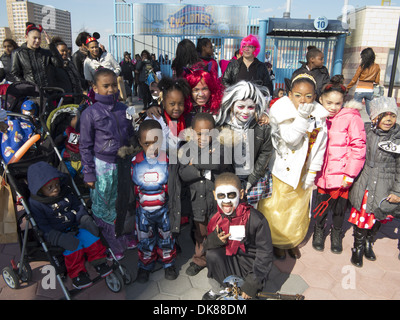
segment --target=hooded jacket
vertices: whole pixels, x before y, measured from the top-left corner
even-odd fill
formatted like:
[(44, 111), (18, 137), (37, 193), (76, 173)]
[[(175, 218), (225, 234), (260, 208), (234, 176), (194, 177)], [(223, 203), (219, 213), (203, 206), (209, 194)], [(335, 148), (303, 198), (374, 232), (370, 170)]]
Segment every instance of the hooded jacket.
[[(28, 169), (27, 177), (30, 194), (29, 202), (32, 215), (36, 222), (39, 228), (44, 234), (46, 240), (50, 231), (54, 230), (64, 232), (71, 228), (78, 226), (81, 217), (87, 214), (87, 212), (82, 204), (69, 187), (66, 182), (66, 176), (47, 163), (45, 162), (38, 162), (31, 165)], [(60, 178), (60, 193), (58, 197), (46, 197), (40, 194), (40, 189), (51, 180), (56, 178)]]
[(94, 158), (111, 163), (117, 163), (117, 153), (120, 147), (129, 145), (129, 138), (133, 136), (134, 132), (131, 120), (127, 119), (126, 114), (127, 106), (117, 101), (119, 93), (105, 96), (95, 93), (95, 99), (97, 102), (83, 111), (80, 121), (80, 151), (82, 159), (84, 179), (85, 182), (92, 182), (96, 181), (95, 165)]
[(316, 185), (323, 189), (333, 189), (341, 187), (343, 180), (343, 175), (353, 179), (357, 177), (363, 166), (365, 161), (366, 145), (366, 135), (364, 127), (364, 123), (359, 112), (363, 105), (353, 100), (344, 105), (344, 107), (333, 117), (326, 120), (328, 132), (328, 140), (323, 165), (321, 171), (317, 174)]
[[(368, 190), (368, 197), (365, 211), (368, 213), (374, 213), (376, 219), (383, 220), (388, 215), (380, 210), (380, 204), (390, 193), (400, 197), (400, 125), (396, 124), (388, 131), (383, 131), (378, 128), (372, 128), (370, 123), (365, 123), (365, 128), (367, 139), (367, 147), (365, 164), (361, 172), (355, 180), (349, 193), (349, 200), (354, 208), (360, 212), (365, 190)], [(400, 212), (398, 204), (395, 204), (391, 214)]]

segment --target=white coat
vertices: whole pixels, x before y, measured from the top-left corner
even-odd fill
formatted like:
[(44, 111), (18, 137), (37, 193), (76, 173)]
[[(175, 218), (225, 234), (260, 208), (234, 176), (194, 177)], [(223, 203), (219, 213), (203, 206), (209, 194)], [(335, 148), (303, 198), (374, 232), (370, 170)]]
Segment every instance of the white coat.
[(275, 149), (275, 153), (270, 163), (271, 172), (277, 178), (296, 189), (299, 183), (305, 177), (301, 175), (307, 155), (309, 143), (309, 138), (306, 132), (312, 132), (316, 127), (320, 129), (306, 164), (306, 174), (310, 171), (316, 172), (320, 171), (323, 163), (327, 142), (327, 132), (326, 119), (329, 113), (323, 106), (314, 101), (314, 109), (308, 119), (302, 118), (298, 112), (294, 105), (288, 97), (283, 97), (273, 104), (273, 106), (270, 111), (270, 123), (272, 130), (272, 141)]
[(94, 75), (97, 70), (101, 67), (113, 70), (117, 76), (119, 76), (121, 72), (121, 68), (117, 61), (114, 58), (109, 52), (103, 52), (99, 59), (93, 59), (89, 57), (87, 57), (84, 61), (84, 76), (86, 80), (90, 81), (94, 81)]

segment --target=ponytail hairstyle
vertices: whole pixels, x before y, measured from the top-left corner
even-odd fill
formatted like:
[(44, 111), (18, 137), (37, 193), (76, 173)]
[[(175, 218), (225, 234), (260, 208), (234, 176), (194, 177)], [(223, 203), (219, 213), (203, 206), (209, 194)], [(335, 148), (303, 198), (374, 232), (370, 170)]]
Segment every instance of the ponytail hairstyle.
[(189, 111), (189, 101), (190, 97), (191, 89), (187, 81), (183, 78), (179, 78), (175, 79), (168, 77), (164, 77), (159, 81), (158, 86), (159, 90), (160, 88), (160, 101), (161, 103), (168, 93), (174, 90), (178, 90), (178, 91), (182, 92), (183, 95), (185, 100), (185, 109), (184, 114), (188, 113)]
[(308, 46), (307, 48), (307, 52), (306, 57), (307, 63), (309, 63), (311, 59), (316, 57), (324, 53), (315, 46)]
[(344, 76), (342, 75), (334, 75), (330, 80), (330, 82), (323, 87), (321, 95), (322, 96), (333, 91), (338, 92), (344, 95), (345, 97), (347, 89), (346, 88), (343, 84), (344, 80)]

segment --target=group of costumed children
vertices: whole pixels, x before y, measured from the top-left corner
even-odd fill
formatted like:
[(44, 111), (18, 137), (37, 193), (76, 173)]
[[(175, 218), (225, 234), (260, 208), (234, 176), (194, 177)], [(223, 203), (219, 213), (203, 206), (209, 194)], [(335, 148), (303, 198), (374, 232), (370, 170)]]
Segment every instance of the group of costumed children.
[[(175, 266), (182, 216), (189, 211), (195, 250), (186, 274), (195, 275), (207, 266), (211, 289), (204, 295), (203, 299), (217, 299), (224, 287), (224, 279), (231, 274), (243, 277), (242, 296), (247, 299), (256, 297), (268, 278), (274, 257), (284, 258), (287, 252), (296, 259), (300, 256), (298, 246), (304, 240), (310, 224), (310, 200), (315, 184), (317, 188), (316, 207), (327, 203), (329, 207), (316, 213), (312, 245), (317, 250), (324, 250), (327, 216), (332, 210), (331, 250), (336, 253), (342, 252), (342, 228), (348, 203), (352, 205), (349, 221), (354, 225), (354, 244), (351, 261), (355, 266), (362, 266), (363, 256), (371, 260), (376, 259), (372, 246), (378, 227), (395, 216), (400, 201), (399, 152), (400, 127), (396, 124), (397, 106), (392, 98), (376, 98), (371, 103), (371, 123), (364, 124), (359, 113), (361, 105), (353, 101), (344, 103), (346, 91), (342, 84), (343, 77), (336, 76), (323, 88), (318, 103), (316, 99), (316, 82), (309, 73), (298, 74), (291, 82), (287, 95), (275, 101), (269, 112), (269, 124), (258, 121), (266, 115), (268, 92), (251, 82), (241, 81), (225, 89), (218, 113), (189, 113), (186, 107), (191, 88), (185, 79), (164, 78), (159, 82), (161, 117), (156, 119), (146, 118), (135, 133), (130, 119), (126, 115), (127, 107), (118, 101), (117, 77), (111, 69), (99, 69), (94, 76), (93, 85), (96, 103), (84, 110), (80, 118), (80, 149), (84, 180), (90, 188), (93, 216), (89, 217), (80, 203), (74, 197), (65, 182), (64, 176), (44, 163), (32, 165), (28, 173), (32, 212), (46, 240), (65, 249), (66, 267), (75, 287), (82, 288), (92, 285), (83, 263), (88, 259), (103, 277), (112, 272), (106, 262), (106, 251), (98, 237), (98, 226), (118, 259), (122, 258), (126, 249), (137, 247), (139, 258), (136, 282), (147, 282), (157, 260), (163, 264), (166, 279), (173, 280), (178, 276)], [(116, 230), (119, 191), (129, 186), (121, 184), (118, 158), (128, 157), (135, 205), (135, 228), (127, 235)], [(272, 193), (255, 204), (246, 199), (262, 180), (272, 180)], [(123, 155), (121, 151), (129, 145), (134, 146)]]

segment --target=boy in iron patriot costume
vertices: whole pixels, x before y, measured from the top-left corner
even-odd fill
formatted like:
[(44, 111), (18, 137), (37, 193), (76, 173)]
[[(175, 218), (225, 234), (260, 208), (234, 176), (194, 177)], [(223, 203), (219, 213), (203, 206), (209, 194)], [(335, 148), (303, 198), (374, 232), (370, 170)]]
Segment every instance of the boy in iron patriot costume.
[(168, 156), (161, 148), (163, 137), (161, 125), (155, 120), (146, 120), (140, 125), (138, 133), (139, 143), (143, 150), (136, 155), (132, 160), (131, 173), (132, 179), (135, 185), (136, 205), (136, 228), (138, 236), (138, 251), (139, 255), (137, 281), (143, 283), (148, 281), (150, 272), (152, 271), (158, 258), (160, 258), (165, 271), (165, 278), (172, 281), (178, 277), (174, 267), (176, 255), (176, 251), (175, 242), (172, 236), (169, 218), (167, 185), (169, 173), (168, 172)]

